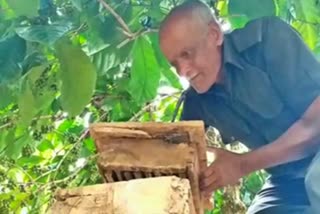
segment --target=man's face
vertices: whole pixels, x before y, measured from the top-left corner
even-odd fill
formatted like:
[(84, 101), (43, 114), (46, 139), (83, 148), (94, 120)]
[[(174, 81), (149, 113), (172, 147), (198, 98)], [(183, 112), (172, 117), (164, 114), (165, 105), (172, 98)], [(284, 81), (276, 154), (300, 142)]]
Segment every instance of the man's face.
[(199, 21), (186, 20), (185, 18), (177, 18), (168, 22), (160, 33), (160, 46), (164, 55), (176, 70), (180, 77), (184, 77), (188, 80), (191, 86), (199, 93), (205, 93), (217, 80), (221, 65), (221, 48), (222, 38), (220, 29), (213, 23), (205, 25), (206, 24), (199, 24)]

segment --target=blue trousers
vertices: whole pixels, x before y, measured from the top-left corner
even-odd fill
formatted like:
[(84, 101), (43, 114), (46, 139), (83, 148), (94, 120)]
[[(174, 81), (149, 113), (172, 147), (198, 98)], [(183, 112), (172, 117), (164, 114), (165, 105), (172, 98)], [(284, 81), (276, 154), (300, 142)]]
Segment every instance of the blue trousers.
[(305, 184), (307, 192), (311, 206), (311, 213), (313, 214), (320, 214), (320, 150), (313, 160), (307, 172), (305, 180)]
[(294, 179), (284, 177), (278, 180), (269, 179), (258, 193), (252, 203), (247, 212), (247, 214), (310, 214), (306, 211), (310, 211), (310, 205), (304, 183), (304, 178)]
[(292, 179), (285, 177), (279, 179), (271, 180), (273, 179), (267, 180), (261, 191), (257, 195), (254, 200), (252, 204), (249, 208), (247, 214), (316, 214), (320, 214), (320, 150), (312, 161), (307, 171), (305, 178), (300, 178)]

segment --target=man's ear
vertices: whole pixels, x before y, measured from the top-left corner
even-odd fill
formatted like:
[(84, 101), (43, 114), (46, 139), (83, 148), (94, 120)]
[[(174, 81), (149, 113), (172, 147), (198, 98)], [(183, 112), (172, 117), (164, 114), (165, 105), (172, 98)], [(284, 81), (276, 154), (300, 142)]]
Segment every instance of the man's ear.
[(216, 45), (219, 46), (221, 46), (223, 42), (223, 33), (220, 26), (219, 25), (219, 24), (212, 22), (209, 25), (209, 29), (210, 33), (213, 37)]

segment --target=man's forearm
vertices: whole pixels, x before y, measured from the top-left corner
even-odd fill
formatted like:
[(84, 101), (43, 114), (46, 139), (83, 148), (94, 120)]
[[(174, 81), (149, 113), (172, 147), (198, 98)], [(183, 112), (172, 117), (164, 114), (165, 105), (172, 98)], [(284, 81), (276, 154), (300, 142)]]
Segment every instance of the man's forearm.
[(253, 151), (247, 153), (242, 156), (243, 163), (242, 165), (246, 174), (254, 171), (271, 167), (282, 164), (301, 159), (311, 154), (316, 152), (319, 147), (320, 141), (320, 128), (313, 124), (307, 124), (302, 120), (300, 120), (292, 126), (281, 136), (273, 142), (265, 146)]

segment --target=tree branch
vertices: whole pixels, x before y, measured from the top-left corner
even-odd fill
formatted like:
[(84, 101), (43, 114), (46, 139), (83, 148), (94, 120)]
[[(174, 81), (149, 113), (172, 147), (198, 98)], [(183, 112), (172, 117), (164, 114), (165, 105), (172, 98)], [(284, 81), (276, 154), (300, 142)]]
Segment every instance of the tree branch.
[(39, 188), (37, 191), (38, 192), (39, 192), (45, 189), (45, 188), (53, 186), (58, 184), (67, 182), (68, 180), (73, 178), (74, 177), (85, 167), (86, 167), (89, 162), (98, 156), (98, 154), (94, 154), (96, 155), (93, 155), (87, 158), (84, 164), (83, 165), (83, 166), (77, 168), (73, 173), (68, 176), (64, 178), (59, 180), (55, 180), (47, 183)]
[(129, 34), (130, 35), (132, 35), (132, 33), (128, 26), (121, 17), (120, 15), (115, 12), (109, 4), (108, 4), (103, 0), (96, 0), (101, 4), (102, 4), (104, 8), (108, 10), (115, 18), (121, 26), (125, 32)]
[(20, 170), (32, 181), (30, 182), (34, 182), (34, 181), (31, 175), (21, 167), (20, 166), (13, 163), (7, 162), (6, 163), (8, 164), (19, 169)]
[(89, 129), (86, 129), (79, 138), (74, 144), (65, 154), (58, 164), (55, 170), (54, 169), (55, 173), (55, 175), (54, 173), (53, 179), (55, 179), (57, 175), (57, 173), (59, 169), (65, 160), (68, 155), (69, 155), (71, 151), (77, 147), (88, 134), (89, 133)]
[[(55, 173), (53, 177), (53, 179), (55, 179), (59, 170), (66, 158), (70, 153), (73, 149), (75, 149), (87, 136), (88, 138), (89, 132), (89, 128), (88, 128), (84, 130), (81, 135), (71, 148), (65, 153), (63, 157), (58, 164), (54, 171), (55, 171)], [(107, 115), (106, 113), (102, 115), (101, 116), (99, 119), (100, 121), (104, 120)]]
[[(149, 104), (145, 106), (137, 113), (128, 121), (133, 122), (138, 121), (138, 120), (142, 115), (150, 110), (150, 109), (154, 104), (155, 100), (149, 103)], [(161, 96), (157, 101), (161, 100), (160, 101), (170, 97), (172, 97), (180, 93), (181, 92), (176, 92), (178, 93), (169, 94)]]
[(131, 41), (134, 40), (140, 36), (150, 33), (158, 32), (158, 29), (148, 29), (146, 30), (141, 30), (135, 33), (130, 37), (129, 37), (117, 45), (118, 50), (119, 49), (124, 46)]
[[(64, 116), (61, 114), (59, 115), (54, 117), (53, 115), (46, 115), (40, 116), (36, 118), (33, 119), (32, 122), (40, 120), (48, 119), (53, 118), (53, 120), (58, 120), (66, 118), (66, 116)], [(11, 121), (5, 124), (3, 124), (0, 126), (0, 130), (4, 129), (13, 125), (15, 125), (15, 122), (17, 121)]]

